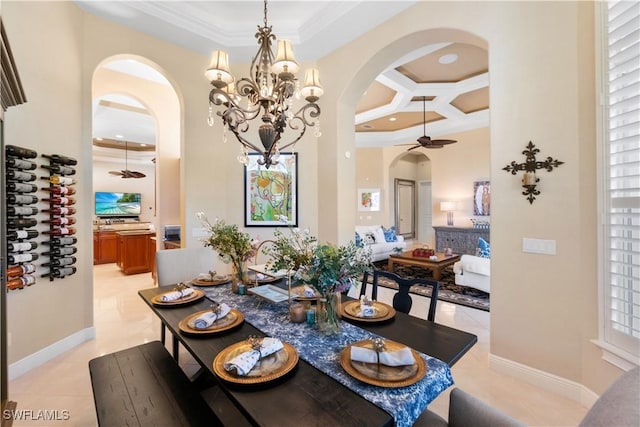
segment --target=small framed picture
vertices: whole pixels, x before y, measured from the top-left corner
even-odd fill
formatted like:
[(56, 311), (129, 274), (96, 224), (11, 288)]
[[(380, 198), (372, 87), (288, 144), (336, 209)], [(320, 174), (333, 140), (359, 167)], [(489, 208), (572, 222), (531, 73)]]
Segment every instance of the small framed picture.
[(380, 211), (381, 207), (381, 194), (380, 189), (358, 189), (358, 211)]
[(474, 184), (474, 215), (483, 216), (490, 216), (490, 181), (475, 181)]

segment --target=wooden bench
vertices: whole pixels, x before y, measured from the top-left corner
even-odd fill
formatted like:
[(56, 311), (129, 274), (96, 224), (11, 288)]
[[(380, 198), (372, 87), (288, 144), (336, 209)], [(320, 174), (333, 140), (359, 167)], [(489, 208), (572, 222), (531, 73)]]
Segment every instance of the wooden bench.
[(89, 361), (89, 367), (98, 422), (101, 427), (113, 426), (223, 426), (221, 422), (170, 354), (158, 340), (96, 358)]

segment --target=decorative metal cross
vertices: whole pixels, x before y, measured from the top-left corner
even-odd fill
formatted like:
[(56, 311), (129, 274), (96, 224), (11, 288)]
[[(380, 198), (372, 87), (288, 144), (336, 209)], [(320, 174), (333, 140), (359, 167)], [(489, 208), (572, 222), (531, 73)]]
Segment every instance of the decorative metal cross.
[(545, 169), (550, 173), (554, 168), (565, 163), (549, 156), (545, 161), (537, 161), (536, 156), (540, 151), (530, 140), (523, 153), (526, 157), (526, 161), (523, 163), (517, 163), (513, 161), (502, 169), (514, 175), (520, 170), (526, 171), (523, 178), (523, 186), (526, 190), (521, 193), (529, 200), (530, 205), (541, 192), (535, 188), (540, 179), (536, 177), (535, 172), (538, 169)]

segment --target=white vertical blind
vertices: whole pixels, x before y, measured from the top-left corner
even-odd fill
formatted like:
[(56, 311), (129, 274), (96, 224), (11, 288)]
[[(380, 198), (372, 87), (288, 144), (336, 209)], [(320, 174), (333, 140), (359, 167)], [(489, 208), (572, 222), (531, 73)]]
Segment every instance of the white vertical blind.
[(604, 154), (607, 183), (604, 196), (605, 228), (605, 303), (605, 341), (635, 356), (639, 356), (640, 340), (640, 3), (636, 1), (610, 1), (607, 8), (606, 32), (607, 36), (605, 59), (607, 63), (605, 115), (606, 121), (605, 150)]

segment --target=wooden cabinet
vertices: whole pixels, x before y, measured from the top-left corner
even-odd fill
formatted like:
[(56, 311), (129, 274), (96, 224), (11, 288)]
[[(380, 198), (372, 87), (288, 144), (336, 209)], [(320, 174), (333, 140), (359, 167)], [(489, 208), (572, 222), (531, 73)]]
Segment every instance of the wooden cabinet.
[(101, 230), (99, 231), (94, 231), (93, 235), (94, 259), (94, 265), (97, 264), (111, 263), (116, 262), (117, 244), (115, 231), (107, 231)]
[(152, 271), (151, 251), (150, 248), (151, 243), (150, 239), (156, 234), (151, 232), (141, 232), (132, 231), (128, 232), (117, 232), (116, 235), (117, 244), (116, 263), (125, 275), (144, 273)]
[(490, 237), (490, 229), (453, 227), (434, 227), (436, 238), (436, 252), (444, 252), (445, 248), (452, 248), (454, 254), (466, 254), (475, 255), (478, 244), (478, 239), (481, 237), (488, 242)]

